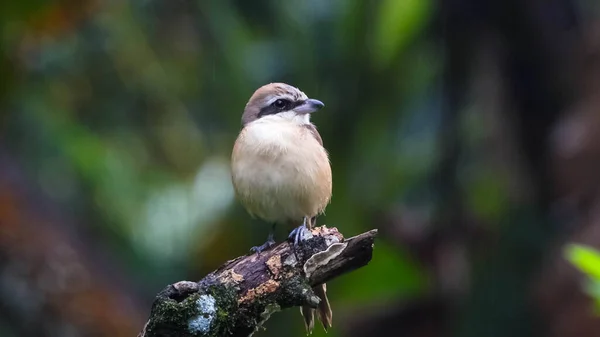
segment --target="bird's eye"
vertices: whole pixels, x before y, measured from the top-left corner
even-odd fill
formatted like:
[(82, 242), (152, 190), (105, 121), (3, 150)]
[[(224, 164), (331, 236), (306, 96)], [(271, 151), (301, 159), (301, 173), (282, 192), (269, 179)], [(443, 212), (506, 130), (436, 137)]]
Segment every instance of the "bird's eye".
[(277, 99), (273, 104), (276, 108), (281, 109), (285, 108), (288, 104), (288, 101), (283, 99)]

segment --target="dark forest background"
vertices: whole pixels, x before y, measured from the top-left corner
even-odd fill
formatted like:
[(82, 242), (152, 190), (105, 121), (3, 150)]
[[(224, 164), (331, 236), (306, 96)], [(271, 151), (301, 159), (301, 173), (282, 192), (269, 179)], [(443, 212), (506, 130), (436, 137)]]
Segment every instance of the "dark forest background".
[[(227, 260), (246, 253), (251, 246), (264, 242), (269, 226), (250, 219), (234, 197), (229, 176), (229, 158), (244, 105), (256, 87), (275, 81), (290, 83), (327, 105), (313, 118), (330, 153), (334, 176), (333, 200), (321, 222), (339, 228), (347, 237), (377, 227), (381, 233), (370, 265), (327, 285), (334, 312), (334, 327), (327, 336), (480, 337), (530, 336), (591, 337), (600, 335), (600, 319), (584, 286), (585, 277), (564, 258), (564, 246), (576, 242), (600, 248), (600, 5), (597, 1), (553, 0), (445, 0), (327, 0), (293, 1), (192, 0), (5, 1), (0, 4), (0, 336), (136, 336), (147, 318), (154, 295), (166, 285), (181, 280), (197, 280)], [(257, 336), (305, 336), (301, 315), (294, 309), (275, 314)], [(314, 336), (325, 336), (319, 325)]]

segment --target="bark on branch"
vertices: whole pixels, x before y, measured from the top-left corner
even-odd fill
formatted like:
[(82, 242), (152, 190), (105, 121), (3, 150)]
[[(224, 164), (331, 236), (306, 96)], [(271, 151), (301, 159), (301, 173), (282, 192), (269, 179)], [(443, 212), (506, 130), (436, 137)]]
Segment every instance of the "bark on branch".
[(168, 286), (158, 294), (152, 307), (150, 317), (139, 337), (194, 336), (216, 337), (225, 336), (250, 336), (262, 326), (272, 313), (290, 307), (306, 305), (316, 307), (319, 300), (310, 287), (329, 281), (348, 272), (364, 266), (371, 260), (374, 240), (377, 234), (375, 229), (345, 240), (337, 228), (315, 227), (295, 249), (286, 241), (263, 253), (239, 257), (226, 263), (198, 282), (181, 281)]

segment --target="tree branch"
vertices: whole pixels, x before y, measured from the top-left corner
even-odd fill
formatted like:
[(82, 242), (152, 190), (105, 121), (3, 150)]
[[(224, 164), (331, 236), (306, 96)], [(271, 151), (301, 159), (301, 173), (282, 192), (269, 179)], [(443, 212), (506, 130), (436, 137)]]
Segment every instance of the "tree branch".
[(168, 286), (158, 294), (152, 307), (150, 317), (139, 337), (204, 336), (208, 337), (227, 336), (249, 336), (259, 329), (272, 313), (291, 307), (308, 305), (316, 308), (320, 300), (312, 291), (311, 287), (326, 282), (348, 272), (364, 266), (371, 260), (374, 240), (377, 234), (375, 229), (345, 240), (336, 228), (321, 226), (308, 231), (296, 249), (287, 241), (259, 255), (255, 254), (239, 257), (226, 263), (198, 282), (181, 281)]

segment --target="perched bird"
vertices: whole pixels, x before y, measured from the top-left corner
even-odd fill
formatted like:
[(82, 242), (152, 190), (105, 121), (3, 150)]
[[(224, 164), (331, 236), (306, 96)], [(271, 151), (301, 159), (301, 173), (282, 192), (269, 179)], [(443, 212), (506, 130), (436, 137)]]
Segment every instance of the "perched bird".
[[(310, 120), (311, 114), (322, 108), (324, 104), (318, 100), (309, 98), (299, 89), (283, 83), (271, 83), (257, 89), (246, 105), (242, 117), (242, 129), (235, 143), (231, 157), (232, 180), (236, 194), (240, 202), (251, 215), (272, 224), (267, 241), (263, 245), (251, 248), (259, 254), (274, 245), (274, 232), (276, 223), (295, 226), (303, 223), (289, 234), (298, 243), (299, 233), (312, 228), (317, 215), (321, 214), (331, 199), (332, 189), (332, 174), (327, 151), (323, 146), (322, 140), (315, 126)], [(314, 292), (321, 299), (318, 308), (318, 316), (326, 331), (332, 325), (332, 313), (326, 294), (326, 284), (313, 287)], [(306, 329), (310, 334), (314, 325), (314, 309), (302, 306), (301, 311), (304, 318)]]

